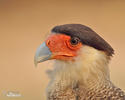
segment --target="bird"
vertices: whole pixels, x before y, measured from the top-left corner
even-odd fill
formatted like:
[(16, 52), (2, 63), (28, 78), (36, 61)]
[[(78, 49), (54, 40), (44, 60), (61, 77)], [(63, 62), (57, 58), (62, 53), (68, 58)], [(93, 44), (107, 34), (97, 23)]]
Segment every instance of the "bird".
[(37, 49), (34, 58), (34, 62), (37, 67), (38, 62), (39, 63), (49, 60), (49, 61), (53, 60), (54, 64), (53, 63), (54, 68), (50, 71), (48, 71), (48, 73), (50, 80), (46, 89), (46, 99), (49, 100), (125, 100), (125, 94), (123, 90), (114, 85), (110, 78), (109, 63), (114, 54), (114, 50), (108, 42), (107, 42), (99, 35), (89, 27), (85, 25), (79, 24), (64, 24), (62, 25), (58, 25), (53, 27), (49, 35), (45, 40)]

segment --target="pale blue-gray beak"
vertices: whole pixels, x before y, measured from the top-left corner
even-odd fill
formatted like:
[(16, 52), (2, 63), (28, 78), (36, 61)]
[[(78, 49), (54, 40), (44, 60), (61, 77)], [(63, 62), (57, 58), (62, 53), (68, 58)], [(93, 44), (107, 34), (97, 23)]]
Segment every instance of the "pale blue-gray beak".
[(45, 42), (43, 43), (37, 48), (36, 53), (34, 57), (34, 63), (36, 67), (38, 63), (45, 61), (50, 59), (52, 54), (51, 52), (47, 46)]

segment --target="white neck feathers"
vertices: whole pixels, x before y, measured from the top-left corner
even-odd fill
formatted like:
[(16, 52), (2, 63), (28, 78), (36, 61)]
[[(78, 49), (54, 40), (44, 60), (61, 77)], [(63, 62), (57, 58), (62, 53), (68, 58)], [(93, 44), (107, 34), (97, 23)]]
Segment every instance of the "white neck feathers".
[(74, 85), (75, 83), (80, 82), (80, 83), (91, 87), (91, 84), (100, 84), (100, 81), (102, 84), (102, 80), (108, 80), (110, 79), (109, 75), (109, 71), (108, 64), (110, 59), (111, 58), (104, 53), (105, 52), (100, 51), (88, 46), (83, 46), (79, 52), (78, 53), (78, 57), (75, 58), (75, 61), (65, 61), (55, 60), (54, 69), (50, 74), (49, 76), (51, 76), (51, 81), (49, 85), (51, 85), (51, 89), (53, 87), (54, 89), (54, 85), (60, 82), (62, 82), (64, 87), (66, 87), (70, 85)]

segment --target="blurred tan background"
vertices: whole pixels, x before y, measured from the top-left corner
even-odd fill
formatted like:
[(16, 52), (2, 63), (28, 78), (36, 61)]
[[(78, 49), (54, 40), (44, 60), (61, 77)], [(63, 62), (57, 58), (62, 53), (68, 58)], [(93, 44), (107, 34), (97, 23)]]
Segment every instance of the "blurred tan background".
[[(48, 82), (48, 77), (46, 74), (46, 70), (52, 68), (52, 63), (46, 62), (39, 64), (37, 68), (35, 68), (33, 60), (34, 60), (34, 56), (36, 49), (45, 38), (46, 36), (55, 25), (70, 23), (80, 23), (89, 26), (99, 34), (106, 40), (110, 43), (115, 50), (115, 54), (110, 64), (111, 76), (112, 81), (118, 86), (124, 90), (125, 90), (125, 50), (125, 0), (80, 0), (44, 0), (46, 1), (40, 0), (0, 0), (0, 100), (45, 100), (45, 92), (44, 92)], [(18, 92), (23, 96), (19, 97), (8, 97), (5, 95), (9, 92), (7, 91)]]

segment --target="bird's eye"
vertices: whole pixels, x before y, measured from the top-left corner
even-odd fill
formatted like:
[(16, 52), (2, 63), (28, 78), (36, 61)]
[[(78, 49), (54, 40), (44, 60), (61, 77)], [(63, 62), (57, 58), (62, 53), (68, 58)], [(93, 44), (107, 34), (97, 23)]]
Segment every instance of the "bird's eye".
[(80, 42), (79, 38), (75, 37), (71, 38), (70, 42), (72, 45), (76, 45)]

